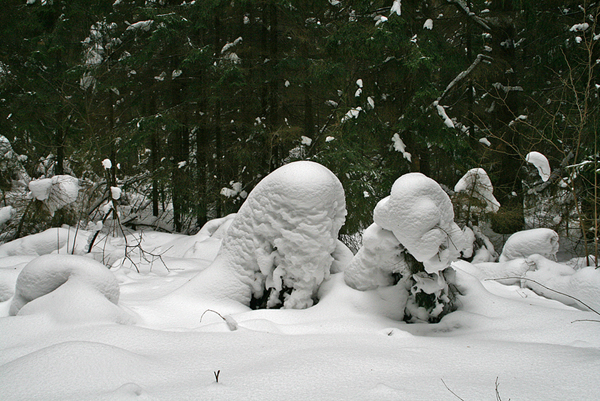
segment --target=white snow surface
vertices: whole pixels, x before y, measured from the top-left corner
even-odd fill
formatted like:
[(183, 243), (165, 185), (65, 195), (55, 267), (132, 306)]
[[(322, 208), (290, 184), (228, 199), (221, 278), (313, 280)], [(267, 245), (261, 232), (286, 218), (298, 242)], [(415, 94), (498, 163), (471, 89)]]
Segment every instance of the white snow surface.
[(396, 180), (391, 189), (391, 195), (379, 201), (374, 211), (374, 222), (384, 229), (392, 231), (401, 244), (419, 261), (423, 263), (427, 272), (435, 273), (447, 267), (451, 261), (457, 258), (464, 246), (462, 230), (454, 223), (454, 211), (450, 199), (437, 182), (420, 173), (410, 173), (402, 176)]
[(283, 307), (299, 309), (310, 307), (322, 282), (329, 276), (337, 243), (337, 235), (345, 220), (345, 200), (343, 187), (335, 175), (321, 165), (313, 162), (299, 161), (282, 166), (266, 177), (253, 189), (233, 220), (224, 238), (221, 250), (214, 263), (190, 282), (186, 291), (208, 292), (217, 300), (230, 300), (248, 306), (252, 298), (259, 299), (268, 294), (267, 307), (277, 307), (283, 300)]
[(493, 186), (485, 170), (481, 168), (475, 168), (468, 170), (465, 174), (457, 183), (454, 188), (454, 192), (462, 192), (481, 200), (486, 206), (484, 211), (496, 213), (500, 208), (500, 204), (493, 194)]
[[(201, 294), (177, 290), (212, 262), (198, 258), (202, 249), (214, 259), (221, 242), (212, 237), (234, 219), (235, 215), (208, 223), (196, 236), (186, 236), (146, 231), (143, 244), (146, 250), (169, 249), (168, 271), (151, 270), (149, 261), (141, 260), (138, 265), (141, 273), (125, 266), (112, 268), (120, 288), (119, 308), (136, 317), (133, 324), (125, 325), (100, 317), (83, 320), (57, 320), (47, 313), (8, 316), (10, 301), (0, 302), (0, 387), (3, 401), (44, 399), (49, 401), (90, 400), (249, 400), (278, 401), (283, 399), (340, 400), (456, 400), (450, 390), (465, 400), (495, 399), (496, 380), (502, 400), (597, 400), (596, 373), (600, 368), (600, 330), (596, 314), (542, 297), (530, 289), (478, 279), (456, 267), (477, 268), (465, 262), (455, 262), (459, 309), (435, 324), (407, 324), (393, 318), (400, 300), (393, 286), (364, 292), (347, 287), (342, 274), (333, 274), (319, 286), (319, 304), (304, 310), (233, 310), (226, 301), (211, 303)], [(536, 265), (551, 279), (567, 280), (575, 293), (598, 282), (598, 270), (583, 269), (564, 275), (538, 261)], [(28, 236), (20, 240), (35, 255), (56, 247), (57, 229), (32, 239)], [(16, 273), (35, 256), (0, 257), (0, 272)], [(63, 286), (63, 300), (87, 305), (91, 295), (77, 287)], [(203, 314), (209, 307), (222, 314), (226, 320), (213, 313)], [(584, 282), (573, 279), (576, 274), (589, 275)], [(191, 246), (198, 250), (189, 257), (183, 256)], [(218, 384), (213, 373), (220, 371)], [(85, 238), (90, 232), (78, 231)], [(228, 322), (236, 322), (235, 331)], [(54, 307), (66, 306), (55, 302)]]
[(408, 268), (403, 256), (402, 252), (404, 248), (395, 236), (393, 232), (382, 228), (374, 223), (363, 232), (363, 244), (348, 266), (344, 271), (345, 279), (346, 284), (355, 289), (364, 291), (393, 285), (392, 273), (401, 273)]
[(554, 230), (546, 228), (536, 228), (517, 232), (511, 235), (505, 243), (499, 259), (500, 263), (519, 258), (525, 258), (534, 254), (539, 254), (550, 259), (556, 259), (556, 254), (559, 249), (559, 236)]
[(539, 173), (540, 177), (544, 182), (548, 181), (551, 174), (551, 171), (549, 163), (546, 157), (542, 154), (538, 152), (535, 151), (528, 153), (526, 157), (526, 161), (534, 165), (537, 169)]

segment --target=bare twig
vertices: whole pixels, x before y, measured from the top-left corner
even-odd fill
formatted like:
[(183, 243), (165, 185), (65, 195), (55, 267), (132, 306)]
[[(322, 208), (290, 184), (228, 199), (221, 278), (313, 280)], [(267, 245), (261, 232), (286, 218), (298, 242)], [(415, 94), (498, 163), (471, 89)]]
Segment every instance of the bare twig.
[(459, 396), (449, 388), (446, 384), (442, 378), (441, 380), (442, 382), (448, 391), (452, 394), (457, 398), (462, 401), (466, 401), (464, 399)]

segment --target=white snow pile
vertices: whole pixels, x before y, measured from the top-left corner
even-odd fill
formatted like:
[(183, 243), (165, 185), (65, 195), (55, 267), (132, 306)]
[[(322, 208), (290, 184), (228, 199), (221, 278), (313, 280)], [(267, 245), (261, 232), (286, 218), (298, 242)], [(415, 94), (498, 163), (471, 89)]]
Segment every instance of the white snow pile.
[(420, 173), (410, 173), (402, 176), (393, 184), (390, 195), (379, 202), (374, 211), (374, 220), (379, 226), (392, 232), (400, 242), (418, 261), (423, 263), (426, 271), (430, 273), (435, 273), (448, 267), (450, 262), (458, 257), (463, 246), (462, 230), (454, 223), (454, 211), (450, 199), (437, 182)]
[(13, 218), (16, 213), (16, 209), (11, 206), (6, 206), (1, 208), (0, 209), (0, 228), (2, 228), (7, 222)]
[(478, 199), (485, 205), (484, 211), (494, 213), (498, 211), (500, 207), (499, 203), (493, 195), (493, 186), (485, 170), (481, 168), (475, 168), (467, 171), (467, 172), (457, 183), (454, 188), (454, 191), (458, 193), (464, 193), (471, 197)]
[(408, 268), (403, 255), (404, 248), (392, 232), (382, 228), (378, 225), (374, 223), (365, 230), (363, 234), (363, 241), (362, 246), (344, 271), (346, 284), (360, 291), (373, 290), (380, 287), (390, 286), (395, 284), (394, 274), (405, 274)]
[(329, 276), (337, 244), (337, 235), (345, 220), (346, 213), (344, 191), (340, 182), (328, 169), (314, 162), (301, 161), (284, 165), (266, 177), (253, 189), (233, 220), (223, 241), (221, 251), (212, 265), (192, 280), (189, 286), (196, 292), (208, 293), (217, 299), (229, 299), (247, 306), (272, 308), (279, 307), (300, 309), (310, 307), (315, 301), (320, 284)]
[(69, 175), (57, 175), (50, 178), (41, 178), (36, 180), (30, 181), (28, 186), (30, 191), (30, 196), (44, 203), (51, 215), (57, 210), (76, 201), (79, 193), (79, 183), (78, 179)]
[(546, 157), (542, 154), (538, 152), (535, 151), (528, 153), (526, 157), (526, 161), (534, 165), (537, 169), (539, 173), (541, 179), (545, 182), (550, 178), (551, 172), (550, 166), (548, 161)]
[(10, 305), (9, 314), (13, 316), (18, 315), (47, 314), (56, 320), (62, 322), (73, 322), (107, 320), (120, 323), (130, 323), (133, 319), (117, 306), (120, 292), (119, 286), (114, 274), (103, 265), (89, 258), (73, 255), (43, 255), (29, 262), (20, 273), (16, 283), (15, 294)]
[(536, 228), (517, 232), (511, 235), (505, 243), (499, 259), (500, 262), (504, 262), (519, 258), (525, 258), (534, 254), (539, 254), (549, 259), (556, 260), (556, 254), (559, 249), (559, 236), (554, 230), (546, 228)]

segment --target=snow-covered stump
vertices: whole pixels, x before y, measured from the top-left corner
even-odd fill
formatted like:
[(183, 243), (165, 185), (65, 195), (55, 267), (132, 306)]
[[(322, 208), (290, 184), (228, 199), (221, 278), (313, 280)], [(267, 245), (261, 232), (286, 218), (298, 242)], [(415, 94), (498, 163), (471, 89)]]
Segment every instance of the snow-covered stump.
[(444, 314), (452, 310), (454, 297), (447, 281), (455, 275), (449, 264), (459, 257), (461, 250), (465, 248), (462, 231), (454, 222), (453, 207), (449, 197), (435, 181), (420, 173), (410, 173), (401, 177), (394, 183), (390, 195), (379, 202), (374, 211), (374, 224), (366, 232), (366, 239), (363, 245), (345, 272), (346, 283), (355, 289), (366, 290), (388, 285), (395, 285), (401, 280), (405, 281), (404, 289), (409, 292), (404, 319), (408, 321), (439, 321)]
[(223, 240), (223, 244), (214, 263), (197, 276), (186, 286), (186, 290), (205, 295), (210, 299), (221, 301), (231, 300), (253, 308), (307, 308), (314, 304), (320, 284), (329, 276), (338, 244), (337, 237), (346, 215), (344, 190), (340, 182), (334, 174), (322, 165), (312, 162), (302, 161), (288, 164), (276, 170), (262, 180), (249, 195), (233, 220)]
[(112, 272), (99, 262), (83, 256), (50, 254), (38, 257), (27, 264), (17, 278), (15, 294), (10, 306), (9, 315), (46, 314), (61, 322), (72, 322), (106, 320), (121, 323), (131, 323), (134, 319), (117, 306), (120, 293), (118, 282)]

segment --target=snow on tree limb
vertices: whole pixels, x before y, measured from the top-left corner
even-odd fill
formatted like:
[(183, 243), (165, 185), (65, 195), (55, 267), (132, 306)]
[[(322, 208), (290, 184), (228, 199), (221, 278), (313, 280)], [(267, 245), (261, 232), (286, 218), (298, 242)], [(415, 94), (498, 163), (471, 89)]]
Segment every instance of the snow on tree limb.
[(458, 83), (464, 79), (473, 72), (473, 71), (482, 61), (487, 62), (491, 62), (493, 59), (489, 56), (482, 54), (477, 54), (476, 58), (468, 68), (457, 75), (447, 86), (443, 93), (435, 101), (439, 103)]
[(488, 20), (478, 16), (472, 12), (465, 2), (461, 0), (446, 0), (448, 4), (452, 4), (456, 6), (458, 10), (470, 18), (478, 25), (482, 28), (487, 31), (491, 30)]

